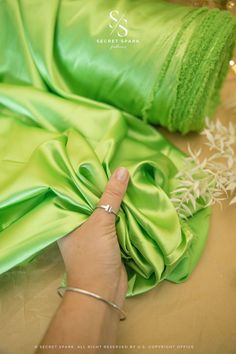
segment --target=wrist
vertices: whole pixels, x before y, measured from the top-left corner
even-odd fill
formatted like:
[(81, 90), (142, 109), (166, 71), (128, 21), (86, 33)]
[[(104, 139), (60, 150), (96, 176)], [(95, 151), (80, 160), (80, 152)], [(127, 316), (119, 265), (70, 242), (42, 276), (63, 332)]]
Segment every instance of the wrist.
[(69, 287), (73, 287), (78, 288), (92, 292), (98, 295), (99, 295), (107, 300), (111, 301), (121, 307), (123, 307), (124, 302), (126, 293), (122, 290), (122, 292), (119, 288), (119, 284), (115, 282), (111, 282), (105, 281), (101, 278), (99, 281), (92, 279), (82, 279), (81, 277), (73, 276), (68, 275), (67, 280), (67, 286)]
[[(116, 333), (120, 320), (120, 312), (110, 306), (104, 302), (90, 296), (84, 294), (66, 291), (64, 295), (60, 306), (60, 310), (64, 319), (70, 319), (69, 322), (73, 324), (73, 328), (80, 327), (80, 333), (76, 332), (78, 336), (82, 336), (82, 340), (83, 344), (101, 344), (109, 342), (109, 338), (110, 333)], [(84, 335), (80, 334), (84, 331)], [(68, 330), (69, 333), (72, 332)], [(71, 337), (71, 334), (68, 335)]]
[(82, 280), (77, 278), (68, 278), (68, 287), (72, 287), (79, 288), (95, 293), (113, 302), (116, 294), (116, 289), (111, 285), (106, 283), (95, 281), (86, 280)]
[(103, 324), (107, 321), (111, 324), (111, 320), (118, 323), (120, 320), (121, 314), (119, 310), (113, 307), (109, 304), (101, 300), (87, 294), (71, 291), (65, 291), (61, 305), (65, 312), (69, 311), (73, 312), (75, 317), (80, 316), (92, 319), (97, 322)]

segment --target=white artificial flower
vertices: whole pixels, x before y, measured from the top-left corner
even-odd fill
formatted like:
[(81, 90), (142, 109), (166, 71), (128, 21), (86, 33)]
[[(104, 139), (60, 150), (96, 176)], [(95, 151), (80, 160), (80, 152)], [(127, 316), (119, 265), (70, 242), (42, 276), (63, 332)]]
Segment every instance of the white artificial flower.
[(206, 127), (201, 134), (207, 139), (205, 143), (211, 153), (209, 157), (202, 159), (202, 148), (194, 152), (188, 144), (189, 157), (184, 158), (183, 167), (176, 177), (178, 180), (178, 185), (176, 189), (171, 192), (171, 200), (181, 218), (185, 219), (193, 214), (197, 209), (197, 202), (204, 202), (205, 207), (213, 205), (217, 203), (221, 204), (221, 201), (231, 196), (230, 206), (236, 202), (236, 159), (234, 147), (236, 144), (236, 125), (230, 122), (227, 128), (218, 120), (215, 122), (206, 119)]

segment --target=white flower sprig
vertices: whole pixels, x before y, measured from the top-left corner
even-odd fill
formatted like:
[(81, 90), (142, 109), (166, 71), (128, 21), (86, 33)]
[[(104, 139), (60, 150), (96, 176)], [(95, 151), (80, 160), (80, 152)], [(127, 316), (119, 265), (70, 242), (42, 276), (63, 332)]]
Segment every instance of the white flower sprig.
[(206, 127), (201, 134), (206, 137), (206, 144), (211, 154), (208, 158), (201, 159), (202, 153), (202, 148), (194, 153), (188, 144), (189, 157), (184, 158), (183, 168), (176, 176), (179, 182), (177, 188), (171, 192), (171, 199), (181, 219), (185, 219), (193, 214), (197, 209), (199, 203), (207, 207), (219, 203), (223, 200), (231, 197), (230, 205), (236, 203), (236, 157), (234, 147), (236, 144), (236, 125), (230, 122), (227, 128), (218, 120), (212, 123), (208, 118), (206, 121)]

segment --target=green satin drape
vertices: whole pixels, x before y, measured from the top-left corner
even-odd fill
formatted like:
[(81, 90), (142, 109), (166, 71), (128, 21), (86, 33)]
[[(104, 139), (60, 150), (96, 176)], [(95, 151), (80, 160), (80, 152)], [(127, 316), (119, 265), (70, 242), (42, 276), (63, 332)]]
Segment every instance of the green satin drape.
[[(143, 49), (143, 58), (133, 53), (133, 64), (129, 59), (132, 49), (128, 50), (126, 59), (117, 53), (106, 59), (91, 52), (89, 61), (87, 49), (93, 49), (92, 43), (86, 41), (88, 27), (91, 34), (102, 29), (94, 21), (102, 18), (107, 6), (100, 2), (95, 16), (91, 1), (14, 1), (8, 0), (0, 3), (1, 42), (0, 75), (0, 273), (29, 260), (48, 245), (72, 231), (87, 219), (96, 205), (113, 170), (119, 166), (126, 166), (129, 170), (131, 177), (127, 193), (122, 204), (116, 226), (122, 257), (128, 273), (128, 296), (139, 294), (149, 290), (165, 279), (180, 283), (190, 275), (202, 253), (207, 238), (210, 210), (199, 202), (195, 214), (185, 221), (180, 220), (170, 198), (170, 193), (177, 184), (176, 174), (182, 166), (183, 154), (165, 139), (156, 130), (127, 112), (102, 102), (98, 97), (87, 98), (82, 96), (93, 96), (95, 91), (99, 94), (114, 94), (114, 98), (127, 100), (131, 109), (141, 107), (140, 95), (150, 92), (145, 85), (152, 87), (153, 71), (141, 63), (142, 58), (152, 65), (151, 55), (154, 50), (150, 45), (149, 54)], [(152, 31), (154, 1), (146, 1), (146, 8), (141, 1), (116, 1), (114, 5), (136, 4), (136, 15), (139, 20), (143, 19)], [(116, 80), (113, 64), (119, 61), (127, 66)], [(101, 75), (103, 69), (105, 75), (109, 74), (113, 85)], [(74, 23), (84, 28), (84, 32), (75, 31)], [(89, 27), (86, 14), (89, 9), (91, 13)], [(124, 95), (119, 94), (119, 87), (123, 87)], [(84, 67), (86, 60), (91, 72)], [(146, 10), (141, 14), (139, 7)]]
[(176, 172), (181, 168), (183, 154), (160, 135), (156, 130), (126, 113), (108, 107), (102, 104), (78, 98), (72, 100), (64, 99), (31, 87), (0, 85), (0, 101), (2, 106), (0, 118), (0, 249), (0, 272), (3, 272), (29, 258), (48, 245), (71, 231), (86, 220), (96, 205), (113, 170), (121, 164), (130, 170), (131, 180), (117, 220), (117, 231), (122, 257), (127, 269), (129, 280), (128, 296), (145, 292), (166, 278), (176, 282), (186, 279), (191, 272), (200, 256), (206, 239), (209, 220), (209, 209), (202, 209), (202, 205), (198, 204), (198, 210), (193, 217), (186, 221), (181, 221), (169, 197), (171, 191), (178, 182), (175, 178)]
[(3, 0), (0, 6), (0, 20), (1, 26), (0, 41), (1, 55), (0, 62), (3, 69), (0, 73), (1, 81), (7, 83), (12, 82), (27, 85), (33, 84), (37, 88), (51, 91), (58, 95), (69, 98), (78, 95), (109, 104), (150, 122), (167, 127), (171, 131), (179, 131), (185, 133), (189, 131), (198, 131), (203, 128), (206, 115), (211, 115), (219, 101), (219, 92), (228, 68), (236, 38), (236, 20), (229, 12), (171, 4), (161, 0), (76, 0), (72, 1), (66, 0)]

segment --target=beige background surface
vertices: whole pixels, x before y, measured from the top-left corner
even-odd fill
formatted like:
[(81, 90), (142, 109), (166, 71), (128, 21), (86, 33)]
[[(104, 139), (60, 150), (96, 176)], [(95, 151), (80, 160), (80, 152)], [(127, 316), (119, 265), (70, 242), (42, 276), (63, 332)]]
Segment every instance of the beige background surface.
[[(118, 343), (121, 347), (115, 352), (120, 353), (157, 353), (230, 354), (236, 353), (236, 211), (236, 205), (230, 207), (224, 202), (223, 210), (218, 206), (214, 208), (208, 242), (203, 255), (197, 267), (187, 282), (178, 285), (168, 282), (164, 282), (148, 293), (126, 300), (125, 307), (128, 314), (127, 320), (120, 323)], [(26, 267), (20, 267), (0, 276), (0, 354), (33, 354), (34, 346), (38, 344), (50, 320), (60, 301), (56, 291), (61, 279), (64, 269), (57, 245), (53, 245)], [(230, 120), (236, 122), (236, 76), (231, 69), (222, 92), (222, 104), (218, 110), (216, 116), (226, 123)], [(186, 151), (187, 143), (191, 142), (191, 147), (198, 147), (202, 145), (203, 140), (200, 136), (193, 134), (183, 137), (177, 134), (170, 134), (162, 129), (163, 134), (183, 150)], [(186, 344), (186, 348), (180, 347)]]

